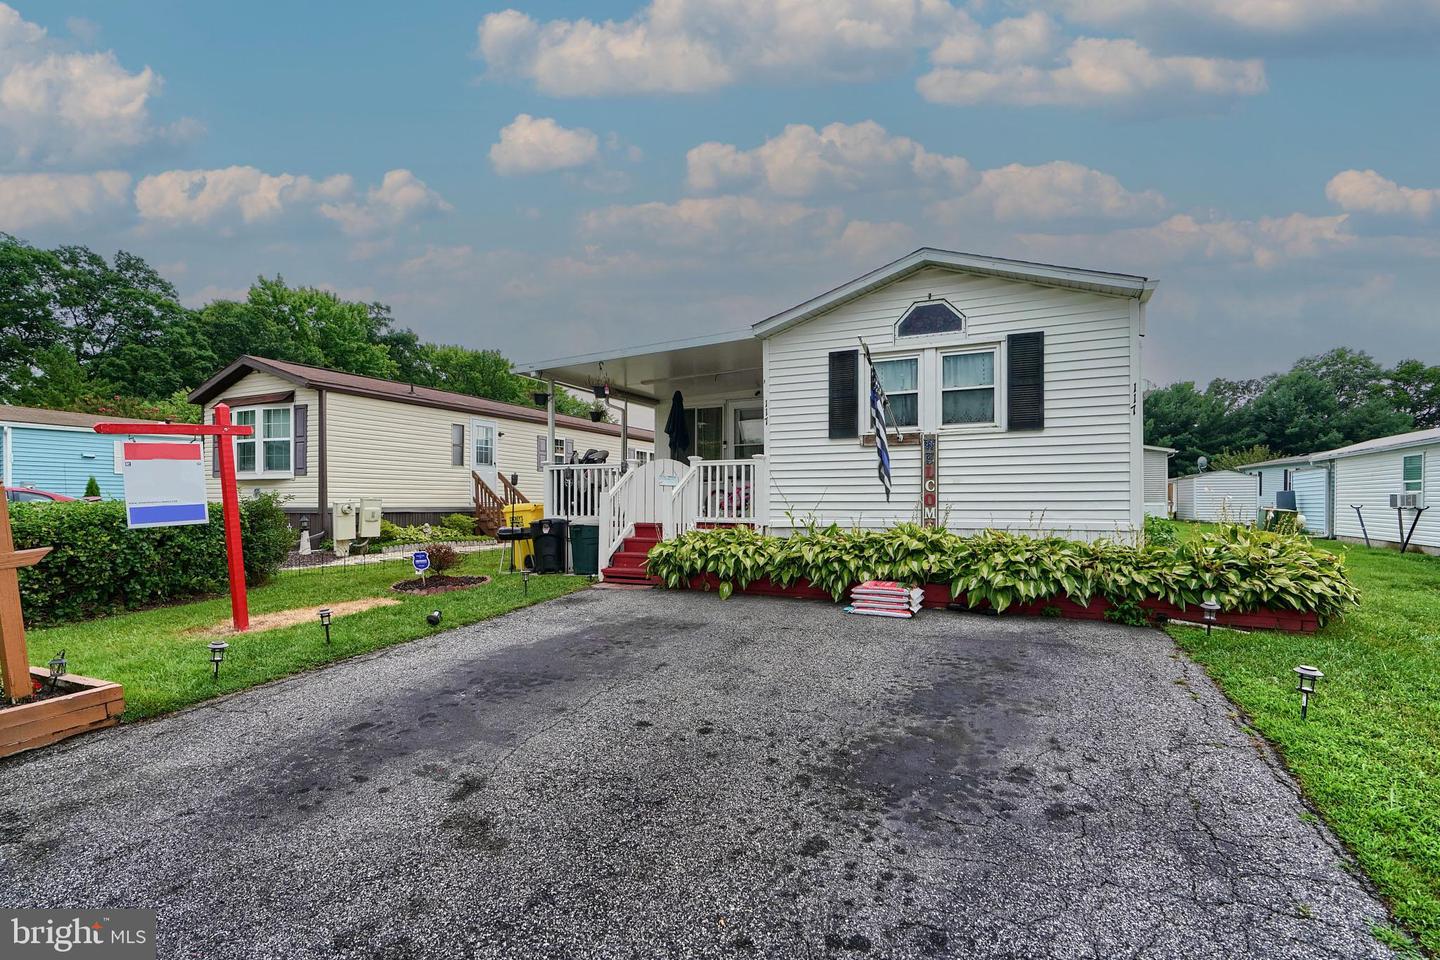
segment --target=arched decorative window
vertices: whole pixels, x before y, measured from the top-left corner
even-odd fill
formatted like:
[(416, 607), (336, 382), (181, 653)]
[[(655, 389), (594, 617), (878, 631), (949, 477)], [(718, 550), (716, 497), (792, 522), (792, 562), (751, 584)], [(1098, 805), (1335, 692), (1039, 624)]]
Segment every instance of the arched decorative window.
[(964, 330), (965, 316), (944, 300), (931, 300), (917, 303), (911, 306), (902, 317), (897, 328), (897, 335), (901, 337), (924, 336), (948, 333), (957, 333)]

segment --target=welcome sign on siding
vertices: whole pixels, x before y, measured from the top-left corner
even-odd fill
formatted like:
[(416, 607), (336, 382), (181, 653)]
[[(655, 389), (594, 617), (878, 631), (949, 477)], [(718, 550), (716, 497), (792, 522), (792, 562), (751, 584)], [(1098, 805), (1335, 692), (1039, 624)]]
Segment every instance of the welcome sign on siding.
[(128, 525), (129, 529), (209, 523), (206, 495), (201, 443), (125, 442), (123, 452), (123, 471)]

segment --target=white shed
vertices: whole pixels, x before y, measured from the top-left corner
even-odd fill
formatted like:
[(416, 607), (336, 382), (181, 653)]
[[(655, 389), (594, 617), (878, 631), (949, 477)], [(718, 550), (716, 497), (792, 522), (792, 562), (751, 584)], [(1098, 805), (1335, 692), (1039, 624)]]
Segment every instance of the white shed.
[[(1411, 547), (1440, 555), (1440, 471), (1440, 427), (1366, 441), (1312, 456), (1311, 460), (1318, 465), (1328, 465), (1333, 479), (1329, 503), (1334, 536), (1349, 542), (1369, 542), (1375, 546), (1398, 547), (1407, 535)], [(1413, 496), (1413, 506), (1391, 507), (1391, 495)]]
[(1175, 448), (1147, 445), (1144, 448), (1144, 468), (1143, 475), (1144, 497), (1144, 511), (1147, 516), (1169, 517), (1172, 510), (1169, 500), (1168, 487), (1169, 460), (1177, 452)]
[(1181, 477), (1175, 481), (1176, 501), (1176, 515), (1179, 519), (1218, 522), (1253, 522), (1257, 517), (1258, 477), (1237, 471), (1222, 470)]

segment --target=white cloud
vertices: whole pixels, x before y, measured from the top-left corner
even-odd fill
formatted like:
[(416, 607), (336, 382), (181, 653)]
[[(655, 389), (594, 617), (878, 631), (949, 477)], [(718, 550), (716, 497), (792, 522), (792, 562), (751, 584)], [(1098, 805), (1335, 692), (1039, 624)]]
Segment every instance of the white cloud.
[(385, 173), (380, 185), (369, 189), (364, 200), (339, 203), (329, 203), (320, 205), (320, 213), (338, 224), (347, 235), (360, 236), (398, 227), (407, 222), (431, 214), (451, 211), (451, 205), (409, 170), (397, 169)]
[(1440, 188), (1416, 188), (1404, 187), (1372, 170), (1359, 171), (1351, 169), (1335, 175), (1326, 186), (1326, 197), (1342, 209), (1351, 212), (1406, 216), (1419, 220), (1425, 220), (1440, 207)]
[(540, 173), (581, 166), (591, 163), (598, 156), (599, 138), (587, 128), (569, 129), (561, 126), (552, 118), (539, 118), (522, 113), (500, 131), (500, 140), (491, 147), (489, 154), (494, 169), (501, 175), (512, 175)]
[(174, 226), (198, 226), (237, 219), (249, 223), (272, 219), (288, 209), (346, 195), (351, 191), (354, 181), (347, 175), (337, 175), (320, 180), (289, 174), (271, 175), (251, 166), (233, 166), (227, 168), (204, 170), (173, 170), (142, 178), (135, 190), (136, 207), (142, 220), (155, 224)]
[(758, 77), (795, 76), (853, 79), (872, 77), (879, 68), (905, 65), (926, 36), (958, 15), (946, 0), (656, 0), (627, 20), (598, 23), (585, 19), (538, 22), (516, 9), (488, 15), (478, 26), (478, 51), (493, 74), (531, 80), (545, 93), (564, 96), (595, 96), (622, 93), (688, 93), (711, 90)]
[(1180, 103), (1250, 96), (1266, 91), (1265, 66), (1258, 60), (1236, 60), (1190, 56), (1158, 56), (1131, 39), (1080, 38), (1072, 42), (1054, 61), (1043, 65), (996, 62), (977, 67), (939, 67), (917, 80), (917, 88), (925, 99), (937, 103), (959, 105), (1002, 103), (1024, 106), (1069, 106), (1138, 105), (1147, 101)]
[(286, 173), (271, 175), (249, 165), (207, 170), (175, 170), (144, 177), (135, 188), (135, 204), (143, 224), (160, 227), (232, 226), (237, 223), (256, 224), (301, 211), (315, 213), (338, 224), (343, 232), (356, 237), (372, 235), (432, 212), (450, 210), (449, 204), (406, 169), (391, 170), (362, 197), (356, 197), (354, 179), (349, 174), (338, 174), (320, 179)]
[(917, 241), (912, 226), (898, 222), (876, 222), (855, 220), (847, 223), (833, 245), (834, 251), (857, 263), (878, 264), (895, 259), (921, 246)]
[(130, 175), (120, 171), (104, 171), (92, 174), (51, 174), (47, 173), (0, 175), (0, 231), (13, 232), (41, 225), (70, 223), (82, 217), (92, 220), (126, 205), (129, 198)]
[(699, 145), (687, 153), (687, 180), (692, 190), (707, 192), (745, 181), (762, 181), (770, 191), (780, 196), (803, 197), (825, 190), (856, 191), (925, 184), (956, 188), (970, 180), (970, 166), (963, 158), (932, 153), (908, 137), (891, 135), (874, 120), (855, 124), (833, 123), (819, 130), (805, 124), (794, 124), (756, 148), (744, 152), (733, 145), (712, 142)]
[(666, 249), (757, 252), (761, 248), (771, 250), (832, 240), (839, 235), (845, 220), (839, 209), (817, 208), (793, 202), (772, 202), (742, 195), (683, 199), (674, 203), (653, 202), (627, 206), (612, 206), (590, 211), (581, 218), (581, 230), (584, 235), (647, 244)]
[(1132, 266), (1127, 269), (1144, 269), (1150, 265), (1201, 259), (1270, 268), (1285, 261), (1315, 257), (1353, 244), (1356, 238), (1347, 229), (1347, 215), (1319, 217), (1297, 213), (1286, 216), (1250, 220), (1218, 219), (1202, 220), (1188, 214), (1175, 215), (1156, 225), (1095, 234), (1029, 234), (1016, 238), (1025, 246), (1039, 255), (1067, 258), (1072, 262), (1101, 262)]
[(998, 221), (1036, 221), (1091, 217), (1122, 219), (1159, 214), (1166, 205), (1164, 197), (1154, 190), (1129, 191), (1114, 176), (1069, 161), (1055, 161), (1033, 166), (1014, 164), (983, 171), (975, 188), (963, 196), (942, 202), (937, 208), (937, 217), (943, 221), (957, 221), (975, 213), (983, 213)]
[(113, 52), (67, 52), (49, 40), (43, 28), (24, 20), (13, 8), (0, 2), (0, 147), (14, 163), (68, 164), (109, 157), (116, 151), (133, 148), (168, 133), (186, 134), (194, 124), (187, 122), (168, 132), (153, 123), (148, 103), (160, 90), (161, 80), (148, 66), (134, 73), (121, 66)]
[(1348, 41), (1352, 51), (1359, 40), (1384, 36), (1396, 39), (1436, 38), (1440, 31), (1440, 6), (1431, 0), (1065, 0), (1060, 5), (1068, 21), (1139, 32), (1164, 38), (1222, 40), (1252, 46), (1264, 41), (1274, 47), (1275, 41)]
[(402, 262), (398, 268), (400, 273), (410, 275), (437, 273), (451, 273), (469, 266), (475, 258), (475, 250), (469, 245), (438, 246), (429, 245), (422, 254)]

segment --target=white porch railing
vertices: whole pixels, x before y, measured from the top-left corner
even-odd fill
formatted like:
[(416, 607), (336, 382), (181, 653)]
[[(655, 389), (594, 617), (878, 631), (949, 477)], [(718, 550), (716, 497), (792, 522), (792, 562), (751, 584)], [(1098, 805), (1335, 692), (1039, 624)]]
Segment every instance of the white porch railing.
[[(634, 534), (636, 519), (643, 511), (643, 497), (637, 497), (636, 493), (643, 493), (642, 486), (644, 482), (636, 479), (642, 471), (632, 468), (600, 495), (598, 545), (598, 568), (603, 571), (609, 565), (614, 554), (627, 537)], [(648, 485), (653, 488), (654, 483), (652, 478)]]
[(621, 475), (621, 464), (552, 464), (547, 467), (545, 504), (546, 516), (566, 517), (573, 523), (598, 523), (601, 515), (601, 496), (617, 482)]
[(768, 463), (764, 454), (745, 460), (728, 460), (706, 461), (692, 456), (690, 468), (671, 492), (670, 523), (666, 525), (665, 536), (669, 537), (690, 531), (702, 525), (727, 525), (747, 524), (762, 528), (769, 524), (769, 488)]

